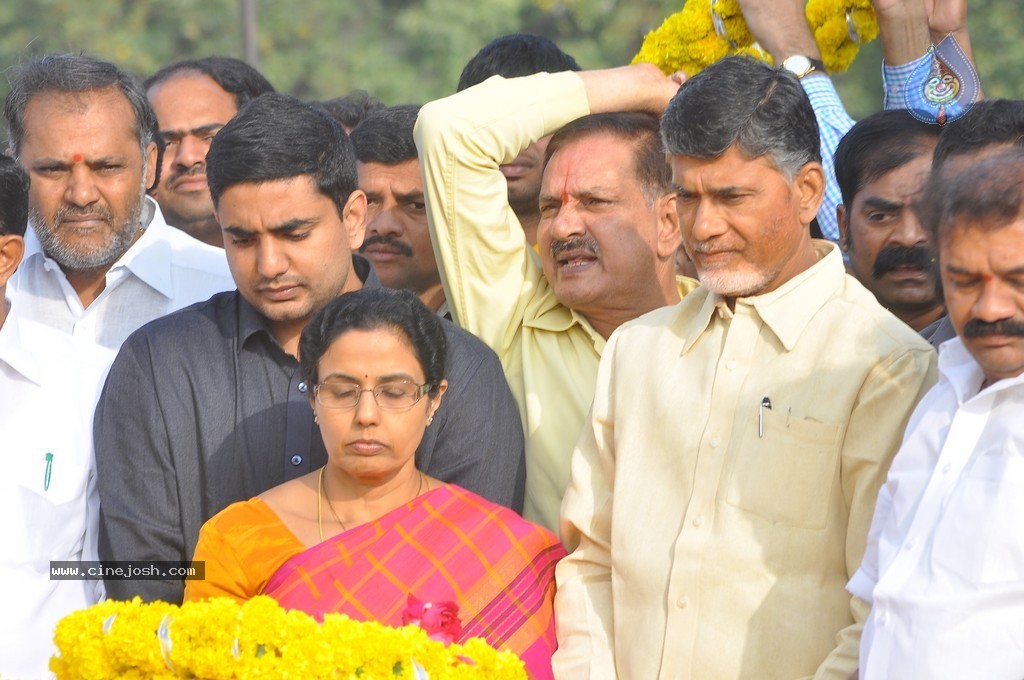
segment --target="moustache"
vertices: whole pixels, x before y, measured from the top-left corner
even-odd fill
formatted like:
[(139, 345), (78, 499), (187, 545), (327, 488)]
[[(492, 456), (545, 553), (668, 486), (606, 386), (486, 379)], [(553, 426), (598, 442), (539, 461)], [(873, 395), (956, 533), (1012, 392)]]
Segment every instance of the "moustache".
[(550, 247), (552, 259), (557, 260), (559, 255), (566, 252), (583, 251), (595, 258), (599, 256), (600, 248), (597, 242), (592, 236), (587, 235), (573, 236), (569, 239), (553, 241)]
[(172, 172), (168, 178), (168, 183), (172, 183), (184, 177), (188, 177), (200, 175), (205, 177), (205, 167), (201, 164), (196, 164), (182, 170)]
[(974, 338), (997, 335), (1024, 337), (1024, 322), (1010, 319), (1006, 319), (993, 322), (987, 322), (977, 319), (971, 319), (965, 324), (962, 335), (966, 338)]
[(109, 224), (113, 222), (113, 213), (108, 207), (99, 205), (85, 208), (65, 205), (59, 208), (55, 214), (53, 222), (55, 226), (61, 224), (67, 220), (76, 218), (99, 219)]
[(392, 237), (378, 236), (372, 236), (364, 240), (363, 244), (359, 247), (359, 252), (362, 253), (371, 246), (378, 245), (384, 245), (394, 249), (402, 255), (409, 257), (413, 256), (412, 248), (407, 244)]
[(878, 279), (891, 271), (904, 266), (917, 267), (925, 271), (931, 271), (935, 269), (935, 262), (932, 252), (926, 246), (917, 245), (908, 247), (902, 246), (888, 246), (878, 253), (872, 271), (873, 278)]

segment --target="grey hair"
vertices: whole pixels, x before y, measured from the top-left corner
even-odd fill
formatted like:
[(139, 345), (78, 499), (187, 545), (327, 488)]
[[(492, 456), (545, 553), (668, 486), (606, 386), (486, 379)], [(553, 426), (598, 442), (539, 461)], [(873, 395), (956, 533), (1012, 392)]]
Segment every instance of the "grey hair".
[(157, 120), (139, 80), (114, 64), (83, 54), (52, 53), (39, 58), (34, 58), (13, 68), (10, 77), (10, 90), (5, 101), (4, 112), (9, 136), (8, 145), (16, 156), (25, 137), (25, 112), (32, 96), (47, 92), (62, 93), (82, 93), (116, 87), (127, 99), (134, 113), (134, 127), (141, 148), (144, 176), (147, 162), (146, 150), (156, 139), (158, 129)]
[(805, 164), (821, 161), (819, 131), (813, 109), (797, 78), (787, 71), (769, 66), (752, 58), (735, 56), (724, 59), (709, 67), (685, 83), (671, 101), (662, 118), (661, 133), (667, 153), (705, 159), (718, 158), (734, 145), (748, 158), (767, 157), (778, 170), (791, 180)]

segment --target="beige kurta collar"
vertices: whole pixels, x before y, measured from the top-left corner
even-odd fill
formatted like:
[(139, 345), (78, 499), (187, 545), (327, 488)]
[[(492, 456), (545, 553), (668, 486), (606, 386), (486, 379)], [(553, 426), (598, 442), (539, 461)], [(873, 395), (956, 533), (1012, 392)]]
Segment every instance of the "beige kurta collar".
[[(794, 348), (806, 326), (827, 301), (841, 289), (846, 275), (839, 249), (836, 245), (828, 241), (816, 240), (814, 245), (818, 260), (814, 265), (791, 279), (779, 288), (766, 294), (736, 299), (736, 305), (751, 306), (789, 352)], [(690, 350), (708, 327), (716, 312), (723, 318), (731, 318), (734, 314), (723, 297), (700, 289), (704, 294), (704, 300), (685, 331), (684, 354)]]

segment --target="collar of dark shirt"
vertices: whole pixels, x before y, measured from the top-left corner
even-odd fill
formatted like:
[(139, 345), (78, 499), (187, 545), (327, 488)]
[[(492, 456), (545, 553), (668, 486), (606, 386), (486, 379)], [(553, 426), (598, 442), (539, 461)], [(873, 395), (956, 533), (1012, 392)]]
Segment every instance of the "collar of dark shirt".
[[(253, 336), (259, 335), (264, 337), (280, 349), (280, 346), (273, 337), (267, 324), (266, 318), (242, 296), (236, 290), (239, 312), (238, 335), (238, 346), (239, 351), (248, 343)], [(353, 266), (357, 275), (365, 288), (376, 288), (383, 286), (371, 262), (360, 255), (352, 254)]]

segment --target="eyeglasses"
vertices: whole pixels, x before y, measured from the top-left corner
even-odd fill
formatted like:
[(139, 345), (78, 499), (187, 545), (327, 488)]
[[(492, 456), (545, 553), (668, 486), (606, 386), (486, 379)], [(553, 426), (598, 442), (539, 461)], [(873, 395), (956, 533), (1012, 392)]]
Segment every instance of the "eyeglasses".
[(429, 382), (421, 386), (409, 381), (401, 380), (382, 383), (371, 388), (361, 388), (359, 384), (344, 382), (321, 382), (314, 387), (316, 401), (324, 407), (339, 409), (351, 409), (357, 407), (363, 392), (372, 392), (376, 404), (383, 409), (397, 410), (410, 408), (429, 392), (432, 386)]

